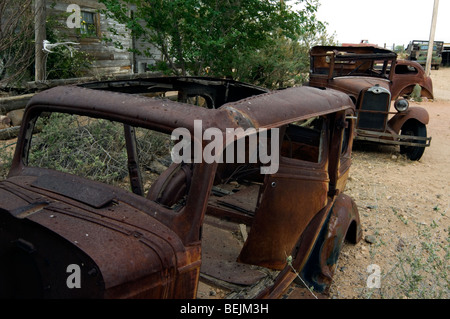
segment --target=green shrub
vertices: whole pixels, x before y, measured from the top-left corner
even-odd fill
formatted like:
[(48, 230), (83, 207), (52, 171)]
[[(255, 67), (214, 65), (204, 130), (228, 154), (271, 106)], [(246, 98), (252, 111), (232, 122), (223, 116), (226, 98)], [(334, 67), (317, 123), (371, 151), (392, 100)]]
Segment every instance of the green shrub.
[(101, 119), (96, 119), (64, 114), (54, 113), (47, 117), (38, 118), (37, 126), (42, 127), (41, 132), (33, 137), (29, 158), (29, 165), (48, 168), (70, 173), (103, 182), (110, 183), (123, 179), (127, 174), (127, 157), (123, 132), (123, 125)]
[(15, 144), (17, 144), (15, 142), (7, 141), (2, 141), (2, 143), (0, 143), (0, 180), (5, 179), (9, 171), (11, 164), (13, 156)]

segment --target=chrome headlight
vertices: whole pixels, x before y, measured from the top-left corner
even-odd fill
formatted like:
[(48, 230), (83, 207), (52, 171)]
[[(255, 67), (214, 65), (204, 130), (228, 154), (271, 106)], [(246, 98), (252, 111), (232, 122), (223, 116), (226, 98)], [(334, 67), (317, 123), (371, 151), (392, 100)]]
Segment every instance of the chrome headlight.
[(405, 99), (399, 99), (395, 101), (394, 105), (395, 109), (399, 112), (405, 112), (409, 107), (409, 102)]

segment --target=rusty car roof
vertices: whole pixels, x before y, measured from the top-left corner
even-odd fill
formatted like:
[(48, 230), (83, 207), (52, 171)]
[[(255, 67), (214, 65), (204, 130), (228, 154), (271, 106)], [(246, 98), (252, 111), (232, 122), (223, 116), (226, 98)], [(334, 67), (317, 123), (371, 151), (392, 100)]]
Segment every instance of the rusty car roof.
[(104, 117), (113, 120), (127, 122), (146, 127), (153, 127), (169, 133), (175, 128), (184, 127), (193, 132), (194, 120), (203, 120), (203, 128), (214, 127), (221, 129), (242, 127), (265, 128), (275, 127), (292, 122), (339, 111), (354, 107), (352, 102), (346, 94), (332, 89), (322, 89), (304, 86), (291, 88), (260, 94), (234, 102), (227, 103), (216, 109), (210, 109), (165, 99), (148, 97), (137, 95), (84, 88), (70, 85), (52, 88), (37, 94), (31, 99), (27, 107), (29, 111), (37, 109), (41, 110), (88, 114), (92, 116)]

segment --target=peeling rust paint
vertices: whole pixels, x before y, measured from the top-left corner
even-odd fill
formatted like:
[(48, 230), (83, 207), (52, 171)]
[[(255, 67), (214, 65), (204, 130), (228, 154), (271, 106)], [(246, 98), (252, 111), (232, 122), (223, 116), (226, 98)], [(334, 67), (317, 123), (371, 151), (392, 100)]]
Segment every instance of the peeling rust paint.
[[(295, 277), (295, 273), (285, 257), (292, 256), (292, 265), (296, 271), (312, 271), (320, 276), (306, 278), (324, 291), (330, 282), (336, 257), (344, 238), (351, 236), (357, 243), (360, 238), (360, 223), (357, 209), (352, 200), (343, 194), (350, 167), (352, 142), (355, 132), (354, 105), (346, 94), (334, 90), (302, 87), (271, 92), (264, 89), (229, 80), (185, 77), (103, 82), (53, 88), (35, 95), (27, 106), (11, 170), (7, 180), (0, 182), (0, 258), (1, 298), (195, 298), (201, 277), (201, 265), (208, 276), (215, 276), (219, 269), (221, 279), (234, 276), (234, 283), (253, 285), (269, 271), (276, 271), (277, 275), (269, 286), (255, 285), (249, 296), (259, 298), (279, 298)], [(132, 192), (66, 173), (26, 165), (36, 117), (43, 112), (59, 112), (112, 120), (124, 124)], [(170, 134), (175, 128), (182, 127), (194, 132), (194, 120), (202, 120), (204, 129), (212, 127), (220, 129), (225, 137), (226, 128), (277, 128), (282, 132), (280, 150), (281, 158), (278, 172), (266, 176), (254, 173), (259, 163), (218, 163), (172, 164), (159, 177), (145, 195), (138, 167), (132, 127), (143, 127)], [(65, 268), (72, 263), (81, 266), (82, 289), (67, 289)], [(220, 233), (209, 230), (202, 234), (207, 224), (206, 217), (223, 221), (214, 225), (224, 231), (224, 241), (205, 239)], [(234, 225), (251, 229), (245, 234), (243, 247), (226, 231)], [(179, 197), (185, 197), (185, 206), (177, 211), (167, 208)], [(206, 107), (190, 106), (187, 99), (201, 96)], [(295, 125), (311, 119), (321, 124), (313, 129)], [(177, 101), (157, 95), (177, 91)], [(255, 265), (266, 271), (256, 273)], [(227, 245), (221, 252), (219, 244)]]
[[(417, 62), (397, 59), (397, 54), (392, 51), (376, 47), (366, 46), (347, 46), (343, 47), (331, 46), (317, 46), (312, 48), (310, 52), (311, 66), (309, 86), (331, 88), (345, 93), (351, 98), (355, 105), (357, 113), (357, 132), (356, 139), (373, 142), (401, 146), (401, 151), (407, 154), (410, 159), (418, 160), (426, 147), (430, 145), (431, 137), (426, 137), (426, 128), (429, 118), (427, 111), (420, 107), (412, 107), (405, 110), (396, 110), (391, 106), (392, 102), (410, 96), (415, 86), (421, 87), (421, 96), (433, 99), (433, 88), (431, 78), (425, 75), (423, 68)], [(413, 134), (408, 133), (415, 130), (421, 133)], [(412, 124), (416, 126), (411, 129)], [(404, 131), (409, 131), (406, 135)]]

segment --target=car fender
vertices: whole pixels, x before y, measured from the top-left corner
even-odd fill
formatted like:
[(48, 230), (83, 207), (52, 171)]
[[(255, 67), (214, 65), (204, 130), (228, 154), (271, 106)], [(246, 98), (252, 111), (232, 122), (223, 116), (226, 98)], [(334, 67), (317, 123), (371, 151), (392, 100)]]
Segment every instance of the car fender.
[(396, 100), (398, 97), (411, 94), (416, 84), (420, 85), (421, 89), (421, 96), (426, 98), (433, 99), (433, 88), (432, 79), (428, 76), (426, 76), (424, 68), (416, 61), (406, 60), (397, 60), (396, 66), (401, 65), (411, 66), (417, 70), (416, 74), (407, 75), (399, 74), (394, 73), (391, 84), (391, 88), (392, 100)]
[(307, 282), (308, 286), (313, 286), (316, 291), (321, 292), (325, 292), (329, 289), (335, 270), (338, 258), (345, 239), (354, 244), (358, 243), (362, 237), (362, 231), (357, 207), (352, 198), (344, 194), (340, 194), (336, 199), (334, 204), (330, 210), (327, 219), (322, 228), (307, 262), (301, 271), (301, 277)]
[[(397, 99), (399, 97), (407, 95), (410, 95), (413, 91), (416, 84), (408, 84), (401, 88), (395, 96), (393, 94), (393, 100)], [(419, 84), (421, 88), (421, 97), (425, 97), (429, 99), (434, 99), (433, 91), (432, 89), (432, 85), (430, 84), (421, 85), (421, 84), (417, 83)], [(428, 88), (431, 87), (430, 89)]]
[(398, 113), (393, 116), (388, 122), (388, 126), (397, 134), (399, 133), (405, 122), (411, 119), (414, 119), (425, 125), (429, 124), (429, 114), (424, 108), (420, 107), (409, 107), (407, 111)]

